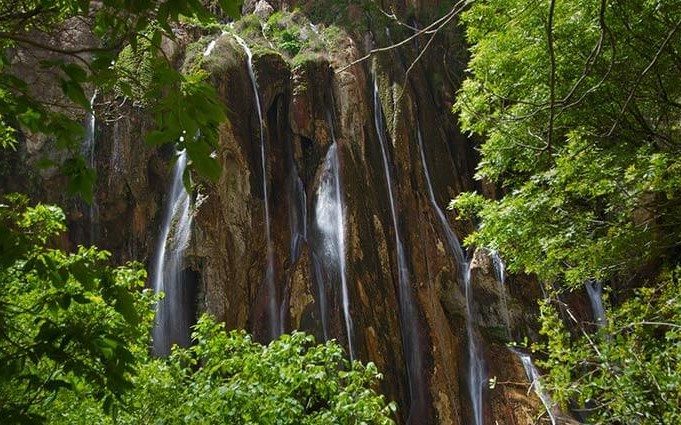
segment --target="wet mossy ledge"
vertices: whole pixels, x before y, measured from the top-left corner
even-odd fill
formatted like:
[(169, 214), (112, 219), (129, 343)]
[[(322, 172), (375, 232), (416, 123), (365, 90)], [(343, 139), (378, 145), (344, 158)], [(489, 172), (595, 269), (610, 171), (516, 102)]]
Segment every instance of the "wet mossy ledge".
[(235, 35), (242, 38), (252, 51), (254, 62), (271, 61), (274, 55), (278, 56), (288, 65), (289, 69), (314, 67), (330, 63), (330, 57), (336, 49), (350, 40), (350, 34), (340, 27), (334, 25), (314, 24), (301, 11), (296, 10), (292, 12), (277, 11), (264, 18), (254, 14), (244, 15), (240, 20), (227, 24), (218, 24), (195, 29), (201, 33), (196, 41), (189, 43), (185, 49), (185, 59), (182, 68), (187, 72), (202, 69), (210, 73), (231, 69), (244, 61), (245, 54), (242, 47), (238, 45)]

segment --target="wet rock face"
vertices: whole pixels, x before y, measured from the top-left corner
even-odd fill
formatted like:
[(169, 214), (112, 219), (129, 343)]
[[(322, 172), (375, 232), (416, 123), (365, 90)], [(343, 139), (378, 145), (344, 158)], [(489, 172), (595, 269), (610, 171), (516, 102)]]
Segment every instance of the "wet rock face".
[[(416, 44), (339, 71), (363, 54), (365, 33), (339, 37), (332, 49), (294, 61), (269, 49), (254, 50), (253, 63), (264, 121), (265, 167), (260, 161), (260, 124), (244, 52), (231, 34), (210, 36), (217, 39), (210, 57), (198, 58), (228, 109), (229, 120), (220, 130), (220, 146), (216, 153), (223, 170), (218, 182), (201, 182), (194, 192), (194, 226), (186, 261), (200, 285), (199, 308), (215, 315), (230, 328), (245, 328), (266, 341), (273, 304), (285, 331), (302, 328), (320, 339), (335, 338), (362, 361), (374, 361), (385, 376), (381, 390), (400, 406), (397, 422), (415, 424), (473, 424), (467, 384), (466, 302), (458, 265), (448, 247), (444, 231), (431, 202), (415, 133), (419, 128), (423, 137), (425, 157), (437, 205), (442, 209), (457, 192), (478, 188), (472, 177), (476, 159), (470, 142), (461, 135), (450, 109), (456, 81), (443, 71), (443, 59), (462, 46), (454, 27), (438, 38), (405, 79), (405, 71), (420, 52)], [(98, 125), (96, 154), (100, 244), (121, 259), (145, 260), (153, 254), (169, 182), (171, 146), (154, 152), (139, 142), (152, 125), (142, 110), (123, 106), (120, 119)], [(510, 337), (534, 336), (529, 325), (537, 292), (533, 283), (500, 285), (490, 257), (480, 250), (471, 256), (474, 327), (486, 365), (486, 377), (509, 383), (483, 390), (484, 424), (531, 424), (540, 403), (520, 384), (526, 381), (520, 360), (504, 346)], [(333, 145), (337, 149), (344, 253), (344, 273), (339, 258), (325, 259), (318, 234), (319, 192), (327, 173), (323, 163)], [(392, 217), (378, 131), (385, 133), (397, 216)], [(386, 126), (376, 129), (373, 95), (374, 80)], [(406, 280), (400, 278), (395, 219), (404, 251)], [(264, 285), (268, 250), (272, 250), (274, 291)], [(444, 211), (450, 226), (461, 239), (471, 229)], [(271, 244), (266, 241), (265, 191), (271, 214)], [(266, 9), (264, 2), (252, 2), (253, 10)], [(75, 220), (77, 228), (85, 226), (84, 219)], [(184, 62), (196, 64), (197, 58), (187, 57)]]
[[(219, 37), (211, 60), (204, 63), (230, 112), (230, 122), (221, 132), (220, 158), (224, 173), (217, 183), (202, 186), (196, 211), (194, 235), (188, 257), (191, 267), (200, 273), (203, 290), (203, 307), (225, 321), (229, 327), (247, 328), (262, 340), (267, 340), (269, 302), (274, 302), (285, 330), (304, 329), (321, 339), (335, 338), (362, 360), (375, 362), (384, 373), (383, 391), (401, 406), (399, 422), (427, 424), (468, 424), (471, 417), (466, 384), (466, 358), (465, 303), (457, 266), (446, 246), (443, 231), (428, 198), (424, 171), (419, 158), (415, 131), (418, 126), (423, 131), (427, 161), (438, 204), (443, 207), (455, 193), (476, 187), (471, 178), (475, 157), (469, 154), (468, 142), (457, 132), (455, 119), (432, 88), (427, 63), (414, 70), (407, 83), (389, 65), (405, 59), (393, 56), (338, 72), (339, 68), (361, 55), (352, 40), (340, 42), (338, 50), (292, 65), (277, 53), (255, 53), (253, 63), (263, 112), (266, 149), (266, 174), (272, 223), (271, 248), (266, 247), (262, 165), (259, 156), (259, 125), (243, 52), (230, 34)], [(490, 258), (479, 252), (473, 256), (475, 327), (482, 341), (488, 376), (515, 383), (525, 381), (521, 363), (505, 346), (511, 332), (523, 332), (526, 316), (517, 311), (522, 303), (497, 282)], [(319, 191), (327, 171), (323, 171), (325, 158), (335, 142), (339, 157), (347, 288), (345, 295), (338, 269), (323, 256), (317, 222)], [(384, 117), (398, 222), (405, 251), (408, 283), (414, 305), (408, 318), (401, 306), (406, 294), (400, 290), (396, 240), (374, 114), (373, 79), (377, 78)], [(484, 392), (485, 423), (529, 423), (539, 401), (528, 396), (526, 387), (501, 386)], [(405, 351), (406, 326), (417, 335), (421, 369), (418, 377), (408, 370), (415, 353)], [(264, 283), (267, 249), (273, 249), (275, 292), (269, 291)], [(463, 237), (464, 228), (448, 217), (456, 231)], [(350, 333), (346, 313), (352, 320)]]

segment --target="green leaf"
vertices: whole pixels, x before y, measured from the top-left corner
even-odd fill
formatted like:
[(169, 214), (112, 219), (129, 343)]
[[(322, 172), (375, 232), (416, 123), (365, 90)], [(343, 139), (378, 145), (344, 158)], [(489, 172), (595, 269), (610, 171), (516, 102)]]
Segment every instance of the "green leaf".
[(212, 149), (205, 141), (205, 140), (199, 137), (193, 141), (187, 141), (185, 144), (189, 158), (191, 159), (191, 164), (196, 171), (201, 175), (213, 181), (217, 181), (219, 179), (221, 172), (221, 168), (219, 163), (213, 156)]
[(151, 146), (159, 146), (169, 142), (171, 139), (166, 131), (155, 130), (148, 133), (145, 137), (145, 143)]
[(114, 306), (116, 310), (120, 313), (129, 324), (134, 326), (140, 323), (140, 317), (135, 306), (134, 298), (126, 288), (119, 287), (117, 291), (116, 302)]
[(241, 14), (241, 9), (243, 4), (243, 0), (218, 0), (221, 8), (227, 14), (234, 19), (238, 19)]
[(90, 110), (90, 103), (86, 96), (82, 87), (79, 83), (73, 80), (61, 80), (62, 90), (67, 97), (77, 104), (81, 106), (86, 110)]
[(61, 66), (62, 70), (68, 75), (71, 80), (77, 83), (84, 83), (87, 79), (87, 72), (80, 66), (73, 63), (68, 63)]

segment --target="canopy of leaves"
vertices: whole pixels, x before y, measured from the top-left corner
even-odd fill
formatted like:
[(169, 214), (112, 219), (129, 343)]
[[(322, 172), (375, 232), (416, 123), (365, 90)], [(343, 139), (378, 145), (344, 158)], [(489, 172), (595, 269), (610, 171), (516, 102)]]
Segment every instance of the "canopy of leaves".
[(624, 275), (646, 263), (672, 253), (681, 240), (681, 55), (681, 3), (665, 1), (620, 1), (594, 0), (556, 1), (485, 0), (475, 2), (463, 16), (472, 53), (469, 76), (462, 86), (455, 108), (465, 129), (483, 137), (478, 177), (500, 184), (504, 190), (500, 200), (487, 200), (476, 194), (463, 194), (453, 203), (462, 213), (480, 218), (480, 227), (466, 242), (495, 248), (503, 254), (511, 269), (537, 273), (542, 279), (580, 286), (587, 279), (605, 280)]
[[(163, 47), (163, 42), (174, 39), (173, 25), (182, 17), (190, 18), (196, 22), (213, 22), (216, 18), (211, 12), (218, 9), (214, 2), (175, 0), (106, 0), (99, 2), (76, 0), (55, 1), (47, 0), (8, 0), (0, 4), (0, 147), (5, 148), (14, 146), (12, 134), (16, 131), (42, 134), (53, 138), (56, 148), (70, 152), (70, 158), (62, 163), (48, 165), (58, 166), (70, 179), (69, 192), (80, 193), (87, 201), (91, 200), (94, 175), (79, 153), (79, 144), (83, 137), (83, 127), (64, 106), (48, 105), (39, 92), (14, 71), (14, 66), (23, 56), (16, 53), (22, 49), (49, 54), (40, 64), (44, 71), (53, 72), (69, 105), (89, 110), (91, 106), (86, 90), (97, 89), (100, 96), (132, 97), (144, 104), (155, 116), (158, 129), (147, 137), (149, 144), (176, 143), (179, 150), (187, 148), (191, 168), (210, 179), (217, 179), (219, 172), (216, 160), (210, 155), (217, 145), (217, 128), (226, 118), (224, 108), (213, 88), (203, 80), (203, 74), (185, 75), (176, 70)], [(94, 40), (91, 45), (65, 46), (58, 36), (64, 30), (77, 24), (91, 32)], [(238, 16), (241, 0), (218, 0), (221, 9), (233, 17)], [(118, 60), (132, 56), (143, 59), (143, 74), (137, 69), (116, 65)]]
[(131, 378), (137, 364), (136, 350), (145, 350), (149, 326), (152, 319), (150, 296), (141, 291), (146, 275), (140, 264), (116, 268), (108, 267), (109, 253), (92, 248), (81, 248), (70, 254), (48, 247), (49, 241), (65, 229), (63, 213), (58, 207), (43, 205), (29, 206), (26, 197), (11, 195), (0, 204), (0, 299), (0, 416), (8, 423), (37, 423), (42, 421), (55, 394), (61, 389), (73, 389), (86, 383), (93, 400), (110, 400), (112, 394), (120, 394), (131, 387)]
[[(532, 272), (545, 282), (577, 288), (589, 280), (627, 282), (644, 265), (678, 264), (678, 249), (681, 237), (681, 2), (592, 0), (558, 1), (484, 0), (475, 2), (463, 16), (472, 53), (469, 74), (460, 91), (455, 108), (466, 131), (482, 136), (481, 157), (477, 177), (499, 184), (503, 196), (493, 201), (474, 193), (464, 193), (451, 203), (464, 216), (480, 219), (478, 229), (466, 241), (499, 250), (513, 271)], [(548, 338), (543, 366), (549, 371), (548, 388), (564, 408), (576, 406), (590, 423), (679, 424), (680, 350), (679, 337), (681, 305), (678, 271), (639, 291), (633, 298), (619, 297), (620, 305), (609, 311), (608, 324), (594, 336), (573, 322), (567, 331), (553, 304), (547, 303), (542, 310), (542, 333)]]

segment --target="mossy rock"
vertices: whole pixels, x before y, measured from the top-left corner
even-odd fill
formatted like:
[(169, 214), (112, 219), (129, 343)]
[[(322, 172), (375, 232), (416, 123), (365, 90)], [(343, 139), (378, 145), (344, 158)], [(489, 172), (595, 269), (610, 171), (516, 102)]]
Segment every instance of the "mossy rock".
[[(183, 72), (195, 72), (201, 69), (207, 71), (212, 74), (222, 72), (240, 67), (244, 60), (245, 54), (234, 38), (229, 33), (224, 33), (218, 36), (204, 37), (200, 40), (187, 46), (187, 52), (185, 61), (183, 65)], [(208, 45), (215, 41), (209, 55), (205, 55)]]

